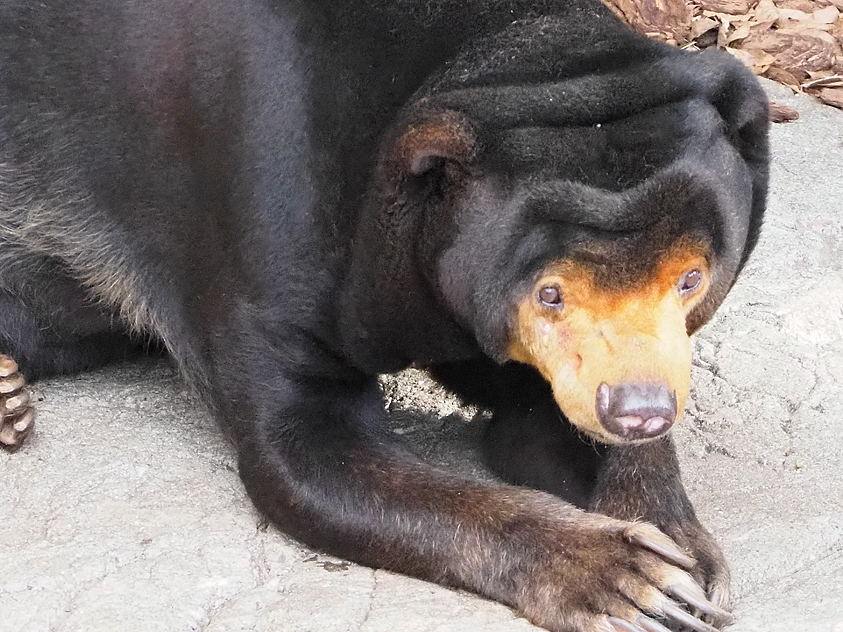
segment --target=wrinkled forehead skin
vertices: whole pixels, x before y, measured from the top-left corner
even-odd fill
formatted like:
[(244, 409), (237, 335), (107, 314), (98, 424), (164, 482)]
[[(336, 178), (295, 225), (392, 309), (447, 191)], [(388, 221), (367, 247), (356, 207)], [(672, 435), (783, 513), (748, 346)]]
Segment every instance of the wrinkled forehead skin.
[(477, 140), (476, 174), (457, 204), (458, 243), (441, 262), (443, 273), (452, 268), (469, 277), (453, 283), (460, 313), (470, 322), (484, 315), (473, 308), (472, 292), (499, 303), (509, 291), (550, 259), (565, 256), (575, 242), (618, 252), (610, 263), (623, 267), (646, 264), (655, 244), (631, 257), (622, 255), (622, 245), (649, 231), (659, 233), (661, 246), (692, 232), (711, 245), (714, 282), (704, 309), (697, 310), (689, 328), (696, 330), (721, 302), (755, 244), (765, 205), (768, 173), (767, 100), (750, 71), (728, 55), (716, 52), (688, 53), (631, 36), (625, 39), (614, 28), (604, 31), (589, 15), (519, 22), (487, 41), (473, 44), (423, 90), (415, 109), (459, 111)]
[(711, 317), (731, 287), (743, 261), (749, 232), (752, 202), (751, 174), (731, 147), (722, 138), (706, 146), (705, 152), (689, 146), (686, 155), (632, 188), (614, 192), (563, 178), (526, 176), (513, 181), (494, 174), (477, 179), (465, 191), (459, 205), (457, 238), (439, 262), (440, 284), (450, 303), (458, 305), (464, 320), (475, 324), (475, 333), (488, 354), (500, 359), (505, 353), (501, 346), (512, 317), (512, 305), (521, 299), (544, 269), (570, 260), (591, 273), (594, 284), (609, 292), (624, 293), (653, 278), (665, 256), (681, 243), (704, 253), (710, 278), (706, 296), (687, 317), (687, 332), (694, 332)]
[[(472, 129), (478, 148), (472, 176), (454, 205), (455, 239), (438, 261), (438, 279), (442, 295), (463, 323), (472, 328), (484, 351), (500, 361), (514, 359), (534, 364), (551, 382), (563, 412), (578, 426), (601, 439), (613, 442), (596, 421), (577, 418), (594, 406), (592, 399), (569, 410), (555, 383), (558, 370), (540, 366), (546, 359), (533, 357), (513, 340), (524, 332), (524, 306), (533, 300), (542, 276), (558, 278), (560, 285), (574, 282), (559, 273), (575, 269), (579, 289), (586, 287), (593, 303), (620, 305), (610, 316), (622, 322), (646, 294), (652, 312), (662, 313), (662, 325), (642, 325), (629, 335), (652, 338), (652, 331), (682, 328), (685, 339), (709, 319), (728, 293), (756, 240), (764, 207), (767, 180), (766, 99), (747, 71), (726, 56), (655, 50), (620, 52), (597, 38), (596, 49), (566, 50), (548, 77), (537, 77), (534, 86), (515, 82), (506, 69), (476, 70), (474, 80), (450, 84), (443, 78), (426, 100), (425, 107), (461, 112)], [(676, 301), (673, 281), (665, 285), (666, 271), (681, 276), (684, 265), (705, 268), (705, 289), (691, 301)], [(568, 324), (578, 321), (576, 337), (589, 337), (592, 325), (603, 335), (604, 312), (584, 317), (572, 307), (574, 320), (558, 319), (550, 339), (569, 340)], [(683, 368), (670, 367), (671, 374), (690, 371), (689, 343), (673, 330), (676, 352), (665, 347), (651, 353), (650, 363), (676, 363), (671, 356), (682, 356)], [(634, 380), (635, 367), (619, 375), (607, 369), (607, 379)], [(641, 370), (641, 380), (660, 380), (658, 371)], [(687, 378), (664, 378), (678, 384), (687, 394)], [(468, 77), (473, 67), (468, 60), (461, 70)], [(609, 70), (592, 72), (598, 60)], [(617, 357), (605, 356), (603, 363), (620, 363)], [(628, 349), (644, 348), (634, 339)], [(680, 414), (685, 395), (677, 395)], [(645, 290), (658, 285), (660, 294)]]

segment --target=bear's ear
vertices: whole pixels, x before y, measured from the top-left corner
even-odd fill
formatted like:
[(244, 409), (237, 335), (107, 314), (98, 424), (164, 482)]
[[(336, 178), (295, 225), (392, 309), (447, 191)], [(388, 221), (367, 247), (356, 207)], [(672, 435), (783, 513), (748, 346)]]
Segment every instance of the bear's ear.
[(476, 144), (474, 134), (462, 115), (456, 112), (446, 110), (434, 113), (426, 113), (416, 117), (410, 122), (402, 126), (390, 149), (387, 161), (393, 176), (403, 179), (409, 176), (419, 176), (448, 162), (453, 162), (464, 168), (468, 167), (474, 157)]

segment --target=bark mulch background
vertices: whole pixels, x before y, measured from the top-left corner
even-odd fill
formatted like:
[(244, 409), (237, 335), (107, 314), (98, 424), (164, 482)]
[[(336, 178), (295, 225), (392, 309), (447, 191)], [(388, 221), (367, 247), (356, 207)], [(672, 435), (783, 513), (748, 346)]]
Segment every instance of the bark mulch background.
[[(745, 63), (757, 74), (779, 82), (798, 92), (804, 92), (817, 97), (826, 104), (843, 109), (843, 0), (604, 0), (608, 6), (636, 30), (652, 38), (682, 47), (699, 49), (715, 47), (725, 50)], [(772, 113), (773, 119), (796, 117), (796, 113), (784, 108)]]

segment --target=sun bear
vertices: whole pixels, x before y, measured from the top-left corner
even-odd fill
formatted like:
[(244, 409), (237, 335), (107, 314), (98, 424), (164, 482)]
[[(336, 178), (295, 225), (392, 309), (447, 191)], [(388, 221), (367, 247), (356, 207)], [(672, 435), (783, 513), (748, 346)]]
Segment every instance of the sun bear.
[[(729, 622), (729, 576), (721, 551), (695, 515), (680, 480), (670, 429), (681, 417), (689, 389), (691, 334), (713, 316), (758, 240), (767, 186), (767, 103), (752, 74), (725, 54), (680, 51), (638, 36), (594, 0), (308, 0), (80, 0), (40, 4), (14, 0), (0, 8), (0, 443), (17, 450), (35, 425), (24, 379), (85, 370), (155, 344), (163, 346), (204, 399), (236, 446), (241, 478), (256, 507), (280, 528), (310, 546), (354, 561), (465, 589), (507, 604), (539, 626), (558, 632), (656, 632), (680, 626), (706, 632)], [(417, 459), (388, 428), (377, 377), (412, 365), (424, 367), (465, 400), (492, 411), (482, 448), (500, 484), (469, 481)]]

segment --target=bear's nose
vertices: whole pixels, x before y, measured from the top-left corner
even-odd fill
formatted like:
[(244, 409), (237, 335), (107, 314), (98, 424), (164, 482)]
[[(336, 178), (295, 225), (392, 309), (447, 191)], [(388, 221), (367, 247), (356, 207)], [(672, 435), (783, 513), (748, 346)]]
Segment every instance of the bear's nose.
[(676, 419), (677, 406), (675, 393), (661, 383), (629, 383), (612, 386), (602, 382), (597, 391), (596, 402), (597, 415), (603, 427), (611, 433), (628, 440), (646, 439), (656, 437), (668, 431)]

